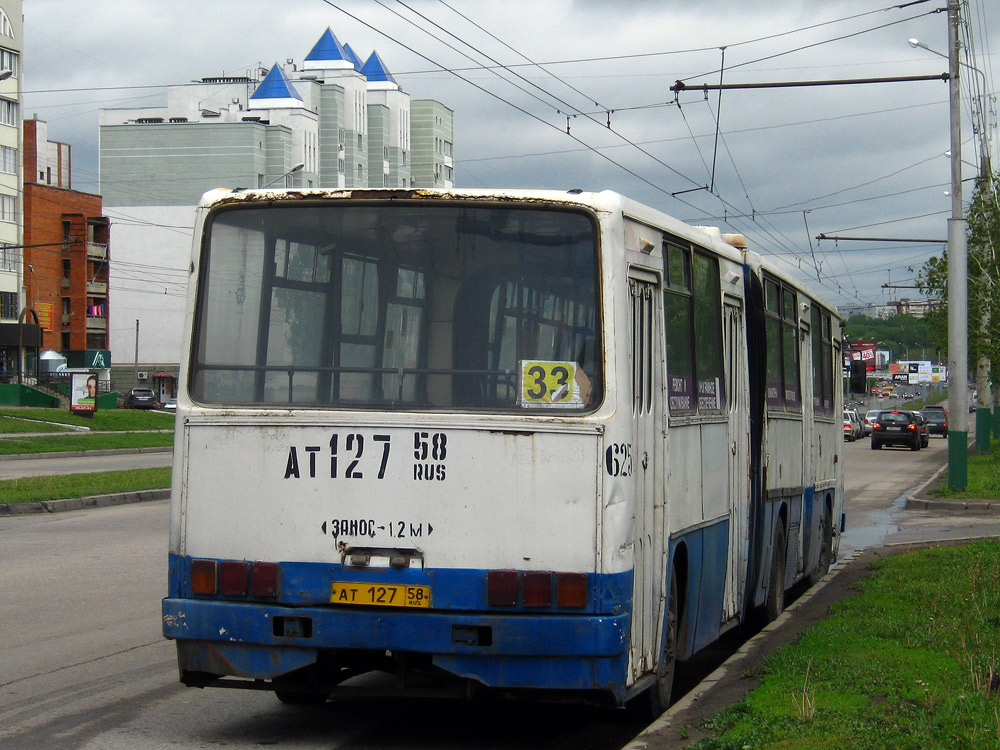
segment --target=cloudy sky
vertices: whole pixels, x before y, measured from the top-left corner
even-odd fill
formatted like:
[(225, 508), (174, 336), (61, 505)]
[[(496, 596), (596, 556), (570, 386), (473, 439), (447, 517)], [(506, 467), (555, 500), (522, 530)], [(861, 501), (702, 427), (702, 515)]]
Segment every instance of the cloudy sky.
[[(242, 75), (291, 59), (299, 63), (328, 26), (363, 58), (376, 49), (404, 90), (416, 98), (436, 98), (456, 112), (455, 154), (457, 186), (613, 189), (693, 224), (707, 224), (746, 234), (752, 247), (773, 256), (843, 309), (919, 295), (914, 289), (883, 289), (913, 284), (913, 270), (943, 250), (943, 243), (816, 240), (817, 235), (943, 241), (950, 209), (948, 84), (942, 81), (736, 90), (672, 93), (674, 82), (728, 84), (938, 75), (947, 71), (947, 59), (906, 43), (915, 37), (939, 52), (947, 52), (945, 0), (884, 4), (854, 0), (786, 0), (782, 2), (637, 0), (111, 0), (89, 5), (75, 0), (25, 0), (24, 113), (48, 121), (50, 139), (72, 144), (75, 189), (98, 193), (97, 120), (99, 108), (164, 104), (166, 87), (221, 74)], [(968, 0), (969, 62), (983, 73), (969, 73), (994, 99), (963, 98), (963, 158), (966, 178), (975, 176), (980, 148), (973, 135), (971, 114), (978, 101), (991, 114), (987, 129), (995, 165), (997, 140), (994, 70), (1000, 53), (1000, 19), (991, 0)]]

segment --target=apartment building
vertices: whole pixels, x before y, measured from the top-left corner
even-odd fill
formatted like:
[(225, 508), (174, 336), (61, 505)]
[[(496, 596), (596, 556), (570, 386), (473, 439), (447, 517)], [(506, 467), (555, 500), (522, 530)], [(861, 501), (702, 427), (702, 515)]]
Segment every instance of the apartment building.
[[(115, 223), (115, 258), (109, 278), (120, 320), (137, 320), (141, 331), (135, 347), (133, 330), (110, 329), (110, 344), (115, 356), (119, 389), (133, 384), (126, 381), (133, 370), (177, 372), (194, 208), (205, 191), (218, 187), (323, 187), (327, 188), (412, 187), (448, 187), (454, 185), (453, 112), (437, 101), (415, 100), (401, 88), (378, 53), (373, 51), (364, 61), (327, 28), (300, 63), (293, 59), (235, 76), (213, 77), (168, 89), (164, 107), (105, 109), (100, 112), (100, 181), (106, 215)], [(149, 266), (148, 279), (127, 275), (127, 268)]]

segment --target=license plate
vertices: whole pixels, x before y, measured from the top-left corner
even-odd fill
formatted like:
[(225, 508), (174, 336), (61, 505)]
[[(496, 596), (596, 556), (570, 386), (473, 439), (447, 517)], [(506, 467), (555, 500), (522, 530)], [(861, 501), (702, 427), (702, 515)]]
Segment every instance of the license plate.
[(431, 591), (429, 586), (409, 585), (346, 583), (335, 582), (331, 584), (330, 603), (367, 606), (412, 607), (429, 608), (431, 603)]
[(887, 431), (892, 431), (897, 432), (901, 431), (902, 428), (897, 426), (891, 426), (886, 428)]

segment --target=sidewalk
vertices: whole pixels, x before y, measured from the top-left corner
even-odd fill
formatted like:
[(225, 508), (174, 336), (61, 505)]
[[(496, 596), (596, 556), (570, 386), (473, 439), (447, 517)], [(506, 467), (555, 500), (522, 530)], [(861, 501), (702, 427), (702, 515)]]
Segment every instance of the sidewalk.
[(930, 492), (943, 483), (943, 475), (947, 468), (947, 464), (939, 469), (925, 482), (916, 489), (906, 500), (905, 510), (914, 510), (948, 511), (953, 512), (1000, 513), (1000, 500), (994, 499), (942, 498), (934, 497)]

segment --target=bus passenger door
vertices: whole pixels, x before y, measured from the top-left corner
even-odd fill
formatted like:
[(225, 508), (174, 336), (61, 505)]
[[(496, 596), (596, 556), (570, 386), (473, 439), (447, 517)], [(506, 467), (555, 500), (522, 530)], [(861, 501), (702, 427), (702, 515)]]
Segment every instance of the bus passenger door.
[(726, 387), (729, 446), (729, 545), (723, 615), (724, 623), (739, 614), (746, 583), (750, 503), (749, 478), (749, 397), (745, 324), (742, 300), (726, 297), (723, 324), (726, 365)]
[(640, 272), (637, 268), (630, 280), (631, 308), (631, 336), (633, 446), (632, 450), (635, 494), (634, 529), (634, 570), (630, 657), (631, 677), (635, 679), (653, 668), (655, 660), (653, 652), (658, 643), (661, 612), (665, 594), (662, 590), (666, 560), (664, 552), (664, 481), (660, 454), (663, 444), (662, 422), (663, 416), (661, 347), (659, 341), (658, 311), (655, 278), (636, 277)]

